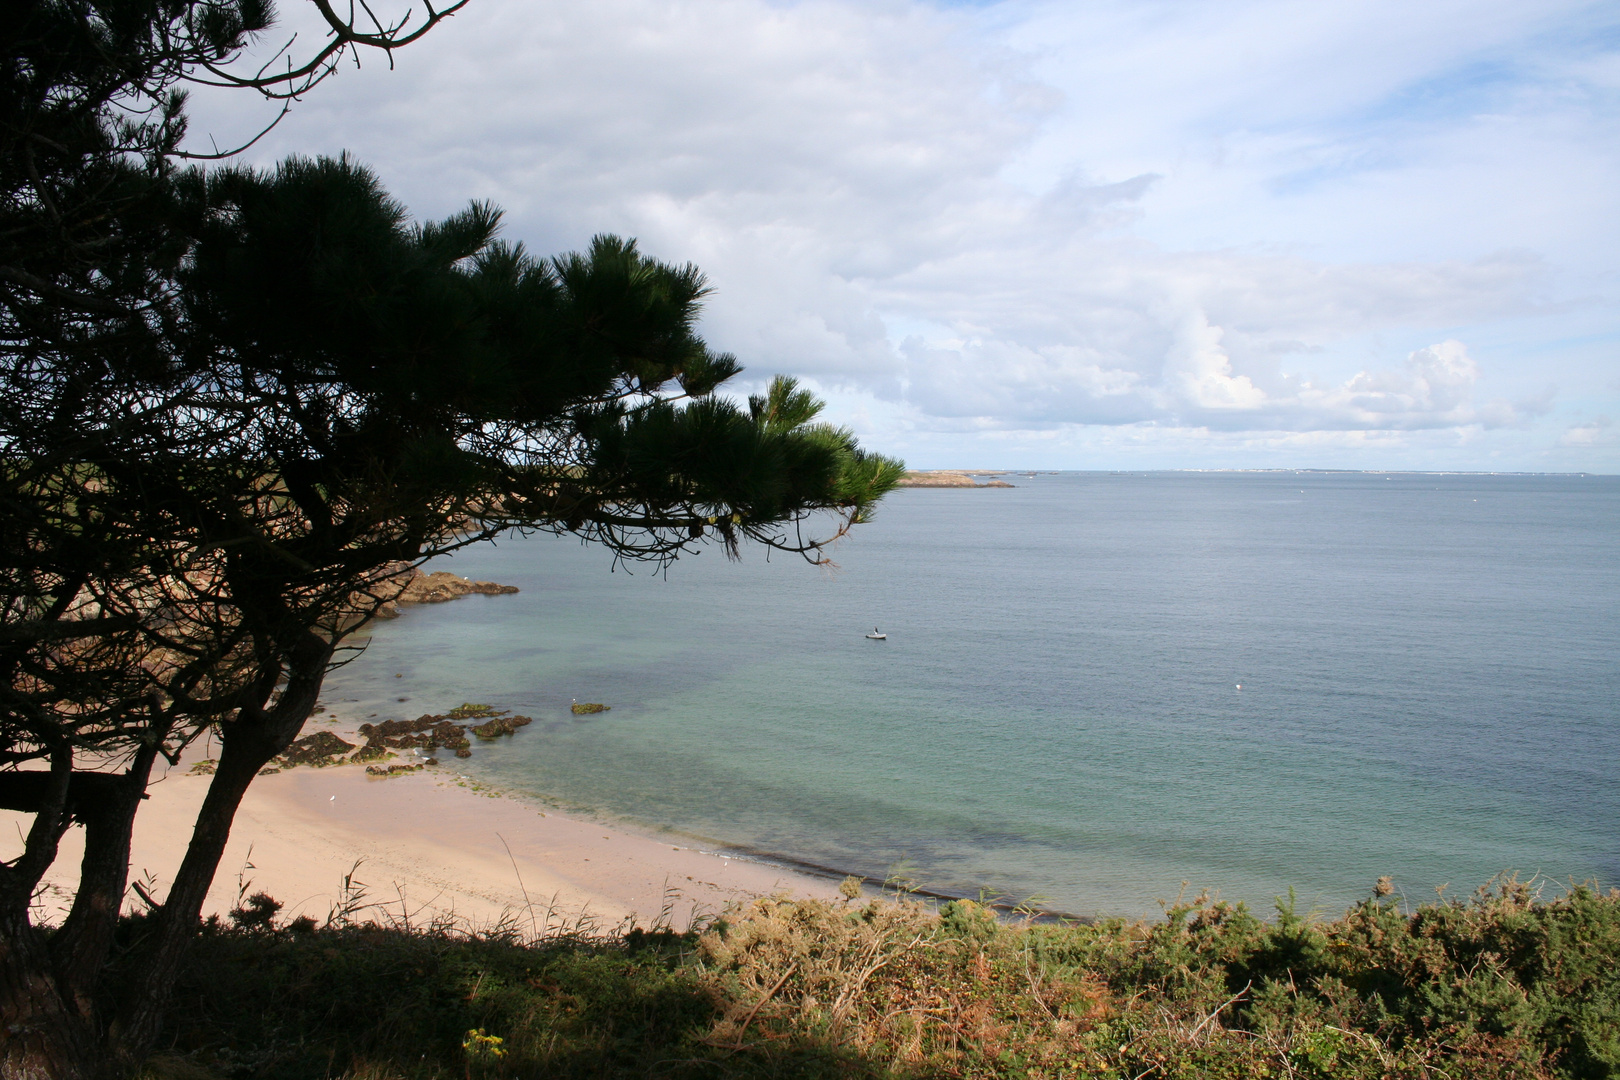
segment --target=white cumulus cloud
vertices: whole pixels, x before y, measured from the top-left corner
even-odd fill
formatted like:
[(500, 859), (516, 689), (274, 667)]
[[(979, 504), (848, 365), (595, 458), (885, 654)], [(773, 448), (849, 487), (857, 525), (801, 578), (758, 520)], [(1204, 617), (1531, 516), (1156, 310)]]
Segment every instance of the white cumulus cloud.
[[(1529, 8), (1503, 0), (1453, 0), (1421, 10), (1335, 0), (1307, 7), (1252, 0), (1215, 5), (1107, 0), (1080, 6), (1008, 0), (988, 8), (943, 8), (908, 0), (562, 0), (544, 5), (480, 0), (397, 58), (397, 70), (347, 70), (310, 97), (253, 155), (354, 151), (419, 215), (444, 214), (482, 197), (508, 209), (508, 235), (541, 252), (581, 246), (597, 230), (636, 235), (653, 255), (700, 264), (717, 288), (703, 331), (762, 377), (781, 370), (814, 380), (870, 439), (966, 431), (982, 442), (1102, 425), (1145, 449), (1161, 431), (1199, 431), (1234, 451), (1308, 432), (1506, 431), (1549, 412), (1546, 381), (1597, 394), (1591, 354), (1540, 345), (1534, 365), (1496, 344), (1510, 324), (1521, 341), (1611, 338), (1620, 134), (1612, 92), (1615, 49), (1598, 33), (1601, 8), (1575, 0)], [(197, 96), (197, 138), (251, 130), (250, 111), (240, 94)], [(1369, 454), (1393, 445), (1382, 437), (1363, 440)]]
[(1559, 439), (1558, 443), (1561, 447), (1581, 449), (1614, 444), (1620, 441), (1620, 433), (1615, 430), (1612, 421), (1606, 416), (1599, 416), (1595, 420), (1582, 424), (1570, 426)]

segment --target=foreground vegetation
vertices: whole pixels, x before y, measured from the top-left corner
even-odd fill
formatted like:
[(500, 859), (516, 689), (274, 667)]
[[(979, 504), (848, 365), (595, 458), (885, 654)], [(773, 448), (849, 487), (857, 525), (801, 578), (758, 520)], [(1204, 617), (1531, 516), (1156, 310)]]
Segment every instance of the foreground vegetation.
[[(1383, 881), (1372, 896), (1332, 922), (1300, 917), (1283, 901), (1272, 921), (1206, 898), (1174, 905), (1155, 923), (1009, 924), (968, 900), (937, 911), (901, 897), (847, 902), (761, 900), (693, 932), (545, 926), (525, 915), (481, 932), (403, 925), (277, 923), (268, 897), (243, 905), (230, 924), (210, 923), (180, 979), (161, 1053), (147, 1066), (150, 1077), (348, 1077), (376, 1080), (465, 1077), (873, 1077), (1164, 1078), (1607, 1077), (1620, 1075), (1620, 892), (1576, 886), (1550, 898), (1510, 877), (1468, 898), (1403, 909)], [(140, 936), (142, 921), (123, 926), (126, 940)]]

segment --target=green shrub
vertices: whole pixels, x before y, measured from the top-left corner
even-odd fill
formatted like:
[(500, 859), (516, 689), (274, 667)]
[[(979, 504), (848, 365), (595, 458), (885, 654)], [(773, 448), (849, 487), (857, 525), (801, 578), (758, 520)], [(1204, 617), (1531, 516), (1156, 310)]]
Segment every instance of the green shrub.
[(212, 923), (200, 936), (171, 1013), (162, 1075), (393, 1080), (463, 1077), (1014, 1077), (1024, 1080), (1132, 1077), (1333, 1080), (1446, 1077), (1584, 1079), (1620, 1076), (1620, 894), (1576, 886), (1547, 901), (1511, 877), (1464, 900), (1439, 901), (1408, 912), (1379, 892), (1332, 922), (1302, 917), (1284, 900), (1272, 922), (1206, 897), (1171, 905), (1155, 923), (1007, 923), (982, 904), (955, 900), (935, 910), (911, 899), (838, 902), (761, 898), (694, 934), (661, 927), (602, 935), (574, 926), (525, 942), (513, 921), (480, 934), (450, 927), (273, 926), (274, 900), (256, 898), (235, 927)]

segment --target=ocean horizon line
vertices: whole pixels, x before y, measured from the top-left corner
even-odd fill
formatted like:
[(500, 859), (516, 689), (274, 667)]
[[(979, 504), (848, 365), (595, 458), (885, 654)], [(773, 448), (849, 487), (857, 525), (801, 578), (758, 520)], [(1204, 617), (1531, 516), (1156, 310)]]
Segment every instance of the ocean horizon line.
[(908, 471), (922, 473), (959, 473), (971, 475), (1006, 474), (1045, 475), (1086, 475), (1221, 474), (1402, 475), (1443, 476), (1586, 478), (1620, 478), (1620, 473), (1610, 474), (1586, 471), (1469, 470), (1383, 469), (1347, 469), (1308, 467), (1252, 467), (1125, 469), (1065, 469), (1037, 466), (1005, 466), (992, 468), (970, 468), (944, 467), (914, 468)]

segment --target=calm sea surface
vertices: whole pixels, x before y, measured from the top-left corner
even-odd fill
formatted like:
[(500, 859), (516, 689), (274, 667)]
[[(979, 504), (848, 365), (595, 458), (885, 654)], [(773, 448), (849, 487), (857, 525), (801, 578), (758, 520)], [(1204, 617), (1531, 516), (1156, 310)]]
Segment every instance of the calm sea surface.
[[(933, 890), (973, 894), (982, 889), (1076, 913), (1151, 914), (1185, 882), (1263, 907), (1295, 885), (1302, 906), (1335, 914), (1387, 873), (1411, 900), (1472, 889), (1503, 869), (1620, 884), (1620, 478), (1432, 475), (1097, 473), (1008, 477), (1016, 490), (903, 490), (835, 551), (836, 573), (751, 550), (735, 564), (713, 549), (658, 573), (613, 571), (608, 554), (563, 538), (510, 539), (433, 566), (521, 587), (521, 594), (417, 609), (379, 628), (366, 654), (329, 678), (326, 700), (392, 717), (484, 701), (535, 717), (535, 724), (455, 765), (465, 774), (625, 822), (882, 879), (895, 869)], [(601, 716), (573, 717), (572, 699), (611, 704)], [(862, 638), (876, 624), (888, 641)]]

